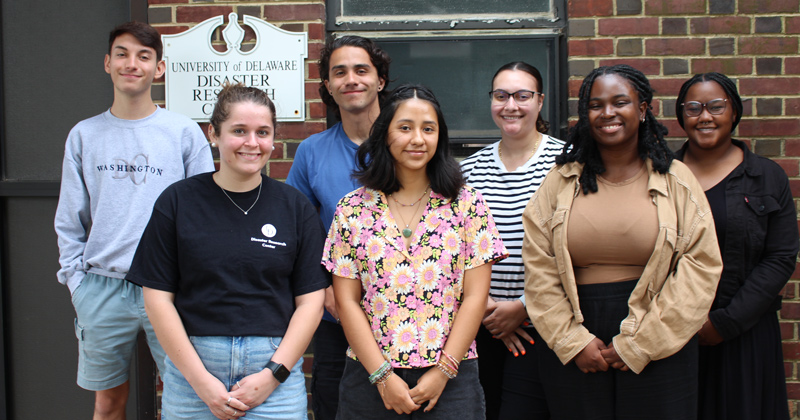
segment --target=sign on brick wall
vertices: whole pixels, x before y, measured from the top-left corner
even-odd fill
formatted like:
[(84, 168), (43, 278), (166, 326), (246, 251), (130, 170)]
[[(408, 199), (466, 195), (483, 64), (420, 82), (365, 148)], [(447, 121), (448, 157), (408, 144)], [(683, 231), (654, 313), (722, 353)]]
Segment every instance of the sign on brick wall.
[(238, 23), (236, 13), (230, 13), (228, 25), (221, 31), (228, 48), (222, 53), (212, 47), (211, 40), (213, 31), (225, 22), (222, 15), (211, 18), (182, 33), (162, 36), (166, 66), (165, 80), (167, 109), (184, 114), (196, 121), (208, 121), (218, 94), (225, 83), (241, 83), (264, 90), (276, 104), (276, 112), (278, 121), (303, 121), (305, 117), (304, 60), (307, 56), (307, 34), (286, 31), (257, 18), (247, 15), (243, 16), (243, 23), (254, 30), (256, 37), (255, 47), (249, 51), (243, 52), (241, 47), (245, 32)]

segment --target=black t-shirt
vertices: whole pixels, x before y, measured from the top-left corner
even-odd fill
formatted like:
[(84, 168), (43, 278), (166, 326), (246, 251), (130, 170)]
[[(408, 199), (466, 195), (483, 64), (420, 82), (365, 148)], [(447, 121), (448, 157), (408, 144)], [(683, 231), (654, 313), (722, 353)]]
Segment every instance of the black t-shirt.
[[(330, 276), (320, 264), (325, 234), (317, 211), (303, 194), (292, 187), (264, 176), (259, 201), (246, 215), (231, 202), (212, 178), (212, 173), (205, 173), (180, 181), (167, 188), (157, 200), (150, 220), (143, 234), (126, 279), (142, 286), (174, 293), (176, 307), (189, 336), (283, 336), (295, 308), (294, 297), (330, 286)], [(249, 193), (227, 193), (245, 210), (256, 201), (257, 188)]]

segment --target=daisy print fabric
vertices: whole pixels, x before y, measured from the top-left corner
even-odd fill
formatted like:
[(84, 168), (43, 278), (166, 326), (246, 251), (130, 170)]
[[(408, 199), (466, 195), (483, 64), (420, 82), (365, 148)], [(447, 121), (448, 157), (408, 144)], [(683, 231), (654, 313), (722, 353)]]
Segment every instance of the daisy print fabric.
[[(360, 280), (363, 293), (361, 305), (369, 319), (374, 337), (386, 359), (396, 368), (417, 368), (435, 365), (448, 336), (462, 299), (464, 271), (508, 256), (488, 208), (478, 192), (470, 187), (463, 187), (456, 201), (451, 201), (432, 191), (420, 221), (411, 237), (411, 244), (407, 251), (399, 229), (389, 210), (387, 197), (381, 192), (363, 187), (345, 196), (339, 203), (325, 246), (322, 264), (336, 276)], [(474, 340), (465, 358), (476, 358), (477, 354)], [(348, 357), (356, 357), (348, 348)]]

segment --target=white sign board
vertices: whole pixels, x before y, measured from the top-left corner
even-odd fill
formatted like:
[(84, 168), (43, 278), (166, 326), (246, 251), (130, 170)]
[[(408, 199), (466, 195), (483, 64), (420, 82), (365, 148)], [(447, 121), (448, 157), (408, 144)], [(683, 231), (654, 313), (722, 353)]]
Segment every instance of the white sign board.
[(166, 66), (165, 80), (166, 88), (166, 108), (188, 116), (198, 122), (208, 121), (218, 94), (225, 82), (240, 83), (265, 90), (275, 103), (278, 121), (303, 121), (305, 117), (304, 60), (307, 56), (307, 34), (285, 31), (257, 18), (247, 15), (243, 16), (243, 23), (255, 31), (256, 43), (252, 50), (246, 52), (240, 51), (245, 32), (238, 24), (236, 13), (230, 13), (228, 26), (221, 32), (228, 48), (225, 52), (219, 52), (212, 47), (211, 38), (214, 30), (224, 22), (222, 15), (211, 18), (182, 33), (162, 36)]

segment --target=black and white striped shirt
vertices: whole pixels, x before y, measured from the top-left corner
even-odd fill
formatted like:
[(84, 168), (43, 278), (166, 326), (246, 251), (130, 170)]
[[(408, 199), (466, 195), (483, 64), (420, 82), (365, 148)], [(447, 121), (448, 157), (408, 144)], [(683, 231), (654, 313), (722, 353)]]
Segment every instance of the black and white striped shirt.
[(494, 300), (503, 301), (517, 299), (524, 294), (524, 267), (521, 254), (524, 232), (521, 220), (523, 211), (531, 198), (555, 163), (555, 159), (562, 151), (565, 143), (544, 134), (537, 151), (525, 164), (510, 172), (506, 170), (498, 155), (498, 142), (484, 148), (462, 161), (461, 167), (468, 184), (479, 191), (488, 205), (505, 246), (510, 254), (508, 258), (493, 265), (490, 295)]

